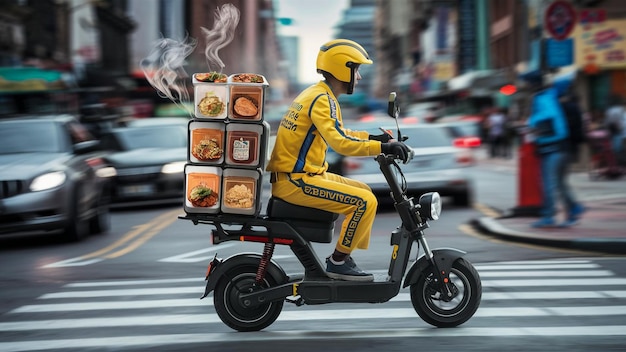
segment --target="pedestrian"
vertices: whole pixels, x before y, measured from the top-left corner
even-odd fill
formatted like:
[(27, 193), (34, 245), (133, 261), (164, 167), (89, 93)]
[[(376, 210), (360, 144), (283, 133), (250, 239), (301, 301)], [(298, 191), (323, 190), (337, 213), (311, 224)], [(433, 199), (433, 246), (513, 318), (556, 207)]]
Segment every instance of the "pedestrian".
[(362, 46), (352, 40), (338, 39), (322, 45), (317, 57), (316, 69), (325, 79), (305, 89), (292, 102), (277, 131), (275, 143), (266, 171), (271, 171), (272, 195), (290, 203), (346, 215), (333, 253), (326, 260), (326, 273), (330, 278), (355, 281), (373, 281), (373, 275), (362, 271), (350, 256), (354, 249), (368, 249), (371, 229), (377, 209), (377, 199), (367, 184), (329, 172), (326, 154), (329, 146), (338, 153), (347, 156), (374, 156), (381, 153), (392, 154), (406, 162), (409, 151), (405, 144), (393, 140), (390, 134), (370, 135), (365, 131), (351, 131), (343, 127), (341, 110), (337, 98), (342, 94), (351, 94), (360, 78), (359, 65), (373, 63)]
[(578, 96), (570, 90), (561, 96), (560, 100), (560, 104), (566, 119), (568, 134), (567, 142), (570, 144), (566, 148), (570, 153), (570, 162), (579, 161), (580, 148), (586, 139), (586, 126), (585, 117), (579, 104)]
[[(583, 205), (576, 201), (574, 194), (568, 183), (568, 173), (569, 165), (572, 154), (571, 144), (569, 140), (570, 132), (567, 120), (559, 102), (558, 91), (551, 86), (538, 92), (533, 96), (531, 113), (528, 124), (533, 132), (534, 138), (533, 142), (540, 160), (542, 196), (541, 218), (530, 226), (538, 228), (553, 227), (557, 226), (568, 227), (577, 223), (586, 209)], [(561, 199), (565, 212), (565, 219), (559, 224), (555, 221), (557, 196)]]
[(488, 142), (490, 146), (490, 156), (491, 158), (503, 156), (503, 150), (505, 142), (505, 137), (506, 117), (501, 109), (497, 108), (492, 108), (492, 109), (486, 120), (487, 128)]
[(605, 112), (604, 121), (604, 127), (608, 130), (611, 140), (612, 151), (616, 160), (622, 161), (623, 146), (623, 142), (626, 131), (626, 110), (624, 107), (624, 99), (620, 96), (614, 93), (609, 100), (609, 106)]

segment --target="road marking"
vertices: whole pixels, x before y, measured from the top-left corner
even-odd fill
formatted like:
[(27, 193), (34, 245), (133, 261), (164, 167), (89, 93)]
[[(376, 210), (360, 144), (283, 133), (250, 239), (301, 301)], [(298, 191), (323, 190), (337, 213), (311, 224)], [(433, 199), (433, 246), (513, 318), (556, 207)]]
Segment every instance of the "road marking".
[(502, 213), (486, 205), (479, 203), (474, 203), (472, 207), (487, 216), (492, 218), (496, 218), (501, 217)]
[(171, 344), (214, 343), (219, 342), (249, 342), (303, 340), (328, 340), (329, 338), (347, 340), (363, 340), (379, 338), (424, 338), (431, 339), (441, 337), (492, 337), (499, 338), (503, 337), (542, 336), (551, 337), (560, 336), (622, 336), (626, 329), (626, 325), (600, 325), (596, 326), (570, 326), (548, 327), (543, 326), (519, 328), (489, 327), (474, 328), (462, 327), (451, 329), (416, 328), (400, 329), (355, 330), (313, 331), (308, 330), (286, 331), (272, 331), (250, 332), (244, 334), (235, 332), (221, 333), (139, 335), (116, 337), (107, 337), (53, 340), (41, 340), (21, 342), (0, 342), (0, 351), (11, 352), (30, 350), (40, 350), (100, 347), (104, 346), (121, 348), (126, 347), (149, 346), (161, 346)]
[(214, 253), (219, 250), (233, 246), (239, 243), (224, 243), (213, 246), (203, 249), (185, 253), (158, 260), (161, 262), (168, 262), (191, 263), (211, 260), (214, 255), (196, 257), (196, 256), (207, 253)]
[(54, 268), (72, 266), (83, 266), (93, 264), (101, 261), (105, 259), (109, 259), (116, 258), (131, 252), (139, 247), (166, 227), (170, 225), (177, 220), (177, 215), (181, 211), (178, 209), (162, 214), (147, 223), (136, 226), (133, 230), (129, 232), (113, 243), (101, 249), (81, 256), (52, 263), (42, 266), (42, 268)]
[[(528, 300), (537, 299), (546, 300), (569, 299), (596, 299), (619, 298), (626, 298), (626, 291), (614, 290), (603, 290), (599, 291), (552, 291), (548, 292), (544, 291), (530, 292), (483, 292), (482, 297), (482, 301), (497, 300)], [(162, 295), (176, 295), (196, 293), (202, 295), (204, 288), (200, 286), (192, 287), (151, 288), (139, 289), (102, 290), (90, 291), (79, 291), (50, 293), (42, 295), (37, 299), (56, 299), (79, 298), (110, 297), (137, 296)], [(389, 301), (410, 301), (410, 293), (400, 293)], [(210, 305), (213, 304), (209, 301), (205, 301)]]
[[(176, 314), (172, 315), (159, 315), (89, 318), (38, 320), (0, 323), (0, 332), (16, 331), (47, 330), (83, 328), (137, 326), (175, 325), (221, 323), (220, 318), (215, 314)], [(472, 318), (519, 317), (570, 317), (593, 316), (617, 316), (626, 315), (626, 306), (596, 306), (584, 307), (577, 306), (573, 307), (498, 307), (490, 308), (480, 307)], [(404, 308), (352, 309), (304, 310), (299, 309), (295, 310), (283, 311), (278, 318), (278, 322), (333, 320), (392, 319), (416, 318), (417, 314), (412, 308)]]

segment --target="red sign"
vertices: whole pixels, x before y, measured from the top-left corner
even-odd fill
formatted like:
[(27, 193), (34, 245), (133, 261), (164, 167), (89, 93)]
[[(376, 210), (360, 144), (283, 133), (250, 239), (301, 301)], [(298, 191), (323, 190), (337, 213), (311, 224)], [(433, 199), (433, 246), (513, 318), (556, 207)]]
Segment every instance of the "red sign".
[(557, 40), (561, 40), (565, 39), (570, 35), (574, 28), (576, 23), (576, 10), (570, 2), (566, 1), (555, 1), (549, 5), (545, 12), (544, 24), (547, 30), (552, 37)]

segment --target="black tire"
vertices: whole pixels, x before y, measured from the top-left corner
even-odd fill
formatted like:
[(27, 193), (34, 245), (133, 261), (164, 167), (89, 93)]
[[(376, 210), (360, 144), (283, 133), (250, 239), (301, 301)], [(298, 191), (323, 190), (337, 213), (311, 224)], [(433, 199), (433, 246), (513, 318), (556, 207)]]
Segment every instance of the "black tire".
[(75, 194), (71, 197), (70, 196), (71, 202), (69, 206), (68, 221), (64, 229), (63, 235), (65, 240), (71, 242), (77, 242), (88, 236), (89, 232), (89, 220), (85, 218), (79, 208), (79, 197), (77, 193), (73, 193)]
[(472, 317), (480, 305), (482, 293), (482, 284), (478, 273), (472, 265), (467, 261), (461, 258), (454, 262), (449, 276), (451, 281), (458, 291), (458, 293), (452, 301), (446, 302), (438, 298), (440, 294), (434, 282), (434, 274), (432, 265), (423, 271), (415, 284), (411, 285), (410, 291), (411, 299), (414, 308), (420, 317), (426, 322), (437, 327), (454, 327), (464, 323)]
[(463, 193), (455, 194), (453, 197), (453, 202), (454, 206), (462, 207), (466, 207), (470, 206), (472, 198), (470, 191), (467, 191)]
[[(214, 291), (214, 305), (216, 312), (224, 324), (235, 330), (243, 332), (252, 331), (259, 331), (271, 325), (278, 317), (282, 310), (284, 302), (283, 300), (271, 302), (252, 308), (245, 307), (239, 303), (238, 296), (239, 292), (247, 292), (252, 289), (255, 282), (257, 266), (249, 265), (243, 265), (234, 268), (224, 274), (222, 278), (217, 284)], [(276, 281), (268, 273), (261, 285), (263, 287), (271, 287), (277, 285)]]
[(92, 234), (99, 234), (108, 232), (110, 228), (110, 208), (108, 199), (106, 196), (102, 195), (96, 207), (95, 211), (95, 215), (90, 219), (89, 224), (89, 229)]

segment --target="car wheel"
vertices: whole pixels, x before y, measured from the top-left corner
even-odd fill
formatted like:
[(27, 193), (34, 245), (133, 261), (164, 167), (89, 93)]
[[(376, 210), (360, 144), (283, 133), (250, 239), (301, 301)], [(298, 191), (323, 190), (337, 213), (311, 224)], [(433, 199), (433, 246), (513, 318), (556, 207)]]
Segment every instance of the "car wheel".
[(64, 232), (64, 239), (68, 241), (73, 242), (79, 241), (88, 235), (89, 231), (89, 220), (82, 216), (79, 207), (79, 196), (75, 193), (71, 198), (70, 196), (71, 202), (68, 214), (68, 222), (65, 227)]
[(110, 209), (108, 200), (105, 199), (104, 195), (103, 195), (97, 205), (97, 207), (95, 210), (95, 215), (90, 219), (89, 224), (89, 229), (92, 234), (99, 234), (107, 232), (110, 228)]
[(467, 191), (463, 193), (455, 194), (453, 197), (453, 203), (455, 206), (466, 207), (470, 206), (471, 202), (471, 192)]

